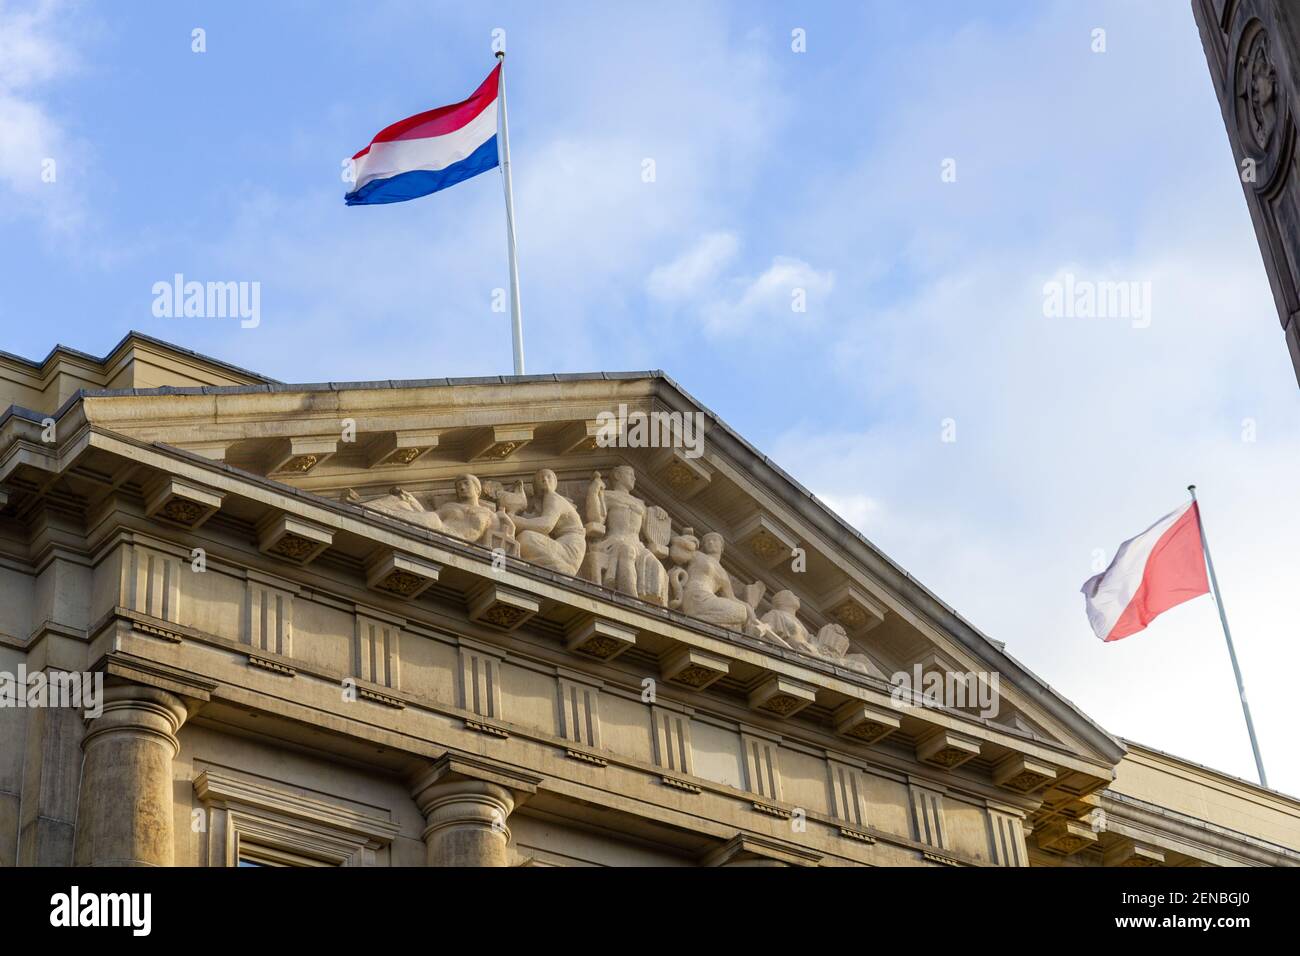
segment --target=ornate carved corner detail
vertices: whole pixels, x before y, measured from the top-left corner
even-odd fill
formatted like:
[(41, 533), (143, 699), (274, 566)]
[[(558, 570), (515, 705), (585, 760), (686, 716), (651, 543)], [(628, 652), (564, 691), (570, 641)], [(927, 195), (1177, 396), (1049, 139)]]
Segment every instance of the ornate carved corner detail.
[(366, 448), (367, 468), (408, 466), (438, 446), (439, 440), (439, 432), (385, 432), (372, 439)]
[(840, 826), (839, 831), (841, 835), (850, 839), (870, 845), (877, 843), (876, 838), (865, 832), (846, 826)]
[(412, 600), (430, 586), (438, 581), (441, 569), (439, 565), (393, 551), (379, 552), (367, 566), (367, 587), (405, 600)]
[(1231, 116), (1224, 115), (1228, 125), (1236, 127), (1236, 140), (1250, 161), (1249, 176), (1244, 167), (1239, 171), (1243, 184), (1263, 196), (1273, 196), (1278, 188), (1278, 180), (1286, 176), (1293, 164), (1290, 154), (1294, 147), (1293, 121), (1290, 109), (1287, 83), (1278, 74), (1276, 54), (1270, 29), (1263, 20), (1241, 5), (1242, 12), (1234, 15), (1234, 21), (1243, 24), (1231, 44), (1229, 61), (1225, 64), (1225, 96), (1231, 100)]
[(766, 567), (772, 568), (792, 560), (794, 551), (798, 544), (797, 539), (768, 516), (760, 513), (751, 516), (736, 529), (734, 539), (745, 548), (760, 562)]
[(698, 690), (702, 690), (729, 673), (729, 662), (725, 659), (688, 646), (682, 646), (666, 654), (661, 661), (661, 676), (665, 680)]
[(948, 770), (954, 769), (980, 754), (980, 746), (978, 741), (947, 731), (941, 730), (918, 742), (916, 749), (916, 756), (919, 761)]
[(369, 700), (396, 709), (405, 709), (407, 703), (399, 698), (367, 687), (358, 685), (357, 690), (358, 696), (363, 699)]
[(1040, 848), (1047, 851), (1068, 856), (1097, 844), (1099, 838), (1089, 825), (1071, 820), (1056, 820), (1035, 830), (1035, 839)]
[(567, 757), (594, 765), (600, 767), (607, 767), (608, 761), (606, 758), (584, 751), (571, 748), (566, 748), (565, 752)]
[(468, 615), (470, 619), (500, 630), (513, 631), (539, 612), (541, 602), (527, 595), (495, 584), (488, 584), (478, 591), (469, 604)]
[(697, 458), (688, 458), (683, 450), (676, 448), (664, 449), (655, 461), (655, 470), (658, 476), (677, 498), (683, 500), (690, 498), (709, 485), (713, 472)]
[(789, 678), (774, 675), (762, 682), (749, 693), (748, 702), (750, 707), (784, 718), (790, 717), (816, 700), (815, 687)]
[(145, 513), (152, 518), (158, 518), (194, 531), (218, 511), (225, 495), (179, 479), (167, 477), (149, 487), (145, 499)]
[(783, 819), (791, 819), (792, 813), (790, 810), (771, 804), (758, 801), (753, 801), (751, 805), (754, 810), (761, 813)]
[(249, 665), (284, 676), (292, 677), (296, 675), (296, 671), (293, 667), (267, 657), (249, 653), (248, 658)]
[(689, 793), (698, 794), (702, 793), (702, 788), (686, 781), (669, 775), (663, 775), (661, 778), (662, 783), (666, 785)]
[(898, 730), (901, 725), (900, 719), (890, 711), (857, 701), (850, 701), (836, 710), (834, 718), (837, 733), (869, 744), (878, 742)]
[(861, 589), (851, 584), (845, 584), (831, 592), (822, 600), (822, 605), (828, 615), (850, 634), (867, 632), (883, 622), (886, 612), (885, 607)]
[(566, 636), (566, 649), (602, 660), (611, 660), (636, 644), (637, 630), (597, 617), (589, 617), (575, 622), (568, 630)]
[(307, 474), (336, 453), (339, 440), (334, 437), (294, 437), (279, 440), (272, 444), (265, 459), (267, 476), (299, 476)]
[(483, 429), (470, 440), (466, 447), (466, 461), (504, 461), (533, 440), (534, 430), (533, 426), (490, 426)]
[(489, 736), (505, 739), (510, 737), (509, 732), (502, 728), (492, 724), (472, 719), (465, 719), (465, 725), (466, 727)]
[(993, 772), (993, 780), (996, 785), (1021, 793), (1031, 793), (1057, 777), (1056, 770), (1051, 765), (1019, 755), (1011, 755), (998, 763)]
[(301, 565), (307, 564), (329, 547), (333, 539), (333, 531), (283, 513), (271, 515), (259, 525), (258, 536), (259, 551)]

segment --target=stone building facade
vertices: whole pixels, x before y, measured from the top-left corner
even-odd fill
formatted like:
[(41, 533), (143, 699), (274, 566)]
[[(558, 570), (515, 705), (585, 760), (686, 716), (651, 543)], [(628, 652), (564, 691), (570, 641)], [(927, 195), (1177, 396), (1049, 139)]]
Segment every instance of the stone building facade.
[[(360, 866), (475, 865), (851, 866), (1290, 865), (1300, 864), (1300, 802), (1110, 735), (929, 592), (660, 372), (286, 385), (132, 332), (103, 359), (59, 347), (39, 363), (0, 353), (0, 674), (103, 680), (99, 707), (0, 706), (0, 863), (21, 865)], [(897, 674), (947, 690), (935, 699), (899, 699)]]

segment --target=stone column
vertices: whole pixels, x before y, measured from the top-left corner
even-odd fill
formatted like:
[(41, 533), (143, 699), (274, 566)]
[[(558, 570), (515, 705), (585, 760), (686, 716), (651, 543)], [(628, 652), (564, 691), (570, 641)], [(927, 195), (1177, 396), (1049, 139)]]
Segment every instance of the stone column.
[(485, 867), (510, 865), (508, 818), (515, 808), (535, 791), (540, 778), (519, 772), (484, 758), (447, 754), (414, 778), (412, 794), (427, 823), (423, 836), (427, 849), (427, 865), (440, 867)]
[(185, 704), (177, 696), (159, 689), (133, 684), (105, 688), (103, 714), (89, 721), (82, 743), (84, 757), (76, 826), (74, 864), (97, 866), (172, 866), (174, 861), (173, 790), (172, 762), (180, 747), (176, 734), (188, 715)]

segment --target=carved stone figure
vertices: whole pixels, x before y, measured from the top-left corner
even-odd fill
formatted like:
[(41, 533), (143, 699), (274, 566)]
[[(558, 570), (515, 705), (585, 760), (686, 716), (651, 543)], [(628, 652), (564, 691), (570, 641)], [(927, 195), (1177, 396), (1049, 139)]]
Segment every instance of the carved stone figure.
[(671, 537), (669, 556), (675, 566), (683, 567), (687, 565), (699, 547), (699, 539), (694, 533), (694, 528), (686, 527), (678, 534)]
[(489, 480), (483, 482), (483, 496), (496, 504), (499, 511), (506, 513), (513, 516), (527, 509), (527, 497), (524, 487), (523, 479), (517, 481), (514, 490), (507, 490), (500, 482)]
[(598, 471), (594, 474), (586, 498), (586, 535), (591, 540), (581, 575), (594, 582), (660, 605), (666, 604), (668, 596), (668, 575), (661, 561), (668, 553), (667, 540), (670, 524), (667, 514), (658, 508), (652, 509), (632, 494), (636, 475), (630, 466), (618, 466), (611, 473), (611, 486), (606, 486)]
[[(632, 495), (636, 475), (630, 466), (619, 466), (610, 473), (610, 484), (596, 471), (585, 492), (585, 524), (573, 502), (557, 491), (557, 475), (550, 469), (541, 469), (534, 475), (532, 508), (522, 479), (510, 486), (464, 474), (455, 479), (456, 498), (433, 510), (399, 486), (377, 499), (364, 502), (350, 489), (344, 499), (473, 543), (492, 547), (559, 573), (578, 574), (598, 584), (669, 607), (701, 620), (868, 673), (879, 673), (865, 655), (848, 653), (852, 645), (842, 625), (829, 623), (813, 637), (799, 617), (800, 599), (790, 590), (777, 591), (761, 621), (755, 612), (766, 588), (762, 581), (742, 585), (721, 564), (724, 540), (717, 532), (698, 537), (690, 526), (673, 535), (669, 513)], [(482, 501), (483, 496), (496, 503), (496, 510)], [(672, 571), (665, 570), (664, 560), (671, 560)]]
[(813, 641), (814, 652), (837, 663), (865, 673), (876, 673), (881, 676), (868, 657), (855, 653), (848, 653), (852, 645), (843, 626), (835, 622), (824, 625), (819, 631)]
[(782, 590), (773, 595), (771, 609), (763, 616), (761, 623), (769, 629), (768, 637), (787, 647), (807, 653), (814, 654), (818, 652), (806, 627), (798, 620), (797, 615), (800, 605), (800, 599), (790, 590)]
[(435, 510), (428, 509), (414, 496), (396, 485), (387, 496), (360, 503), (367, 507), (455, 537), (465, 541), (495, 547), (501, 546), (511, 553), (515, 553), (514, 523), (506, 511), (499, 512), (481, 503), (482, 485), (473, 474), (461, 474), (455, 481), (456, 499), (445, 503)]
[(596, 471), (588, 485), (585, 504), (588, 531), (598, 535), (604, 535), (607, 516), (603, 494), (606, 487), (600, 472)]
[(572, 575), (577, 573), (586, 551), (586, 538), (583, 523), (574, 505), (557, 491), (557, 477), (551, 469), (541, 469), (535, 474), (533, 485), (537, 514), (520, 514), (513, 517), (520, 554), (523, 559), (553, 570)]
[(349, 489), (344, 500), (421, 525), (431, 530), (443, 531), (442, 523), (437, 513), (426, 509), (422, 503), (408, 492), (398, 486), (394, 486), (386, 496), (363, 502), (354, 490)]
[(724, 546), (722, 537), (716, 533), (707, 533), (684, 567), (675, 568), (672, 577), (672, 596), (668, 605), (692, 617), (727, 628), (743, 631), (752, 636), (762, 636), (768, 629), (757, 620), (754, 609), (764, 586), (760, 583), (747, 587), (747, 600), (736, 598), (730, 575), (722, 566), (720, 561)]
[(481, 503), (482, 486), (478, 478), (471, 474), (461, 474), (455, 481), (456, 500), (444, 503), (436, 510), (445, 532), (469, 542), (482, 543), (489, 531), (502, 530), (502, 521), (498, 517), (498, 513), (508, 522), (510, 518), (503, 512), (497, 513), (491, 508)]

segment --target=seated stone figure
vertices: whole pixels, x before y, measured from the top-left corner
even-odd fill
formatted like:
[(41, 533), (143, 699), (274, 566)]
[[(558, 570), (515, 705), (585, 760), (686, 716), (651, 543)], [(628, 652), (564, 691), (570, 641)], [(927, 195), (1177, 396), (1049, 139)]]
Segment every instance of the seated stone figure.
[(534, 499), (538, 514), (515, 514), (513, 518), (521, 558), (549, 569), (572, 575), (577, 573), (586, 551), (586, 535), (582, 521), (574, 505), (557, 491), (557, 477), (551, 469), (540, 469), (533, 479)]
[(761, 618), (761, 623), (767, 627), (769, 633), (764, 636), (790, 648), (812, 654), (818, 653), (812, 642), (811, 636), (797, 616), (801, 600), (790, 590), (782, 590), (773, 595), (771, 609)]
[[(691, 553), (685, 568), (675, 568), (673, 574), (672, 596), (669, 607), (679, 608), (683, 613), (703, 621), (757, 636), (763, 635), (768, 629), (757, 619), (752, 604), (735, 596), (730, 576), (721, 564), (724, 543), (720, 534), (708, 532), (700, 541), (699, 548)], [(758, 594), (751, 589), (750, 596), (756, 604)]]

